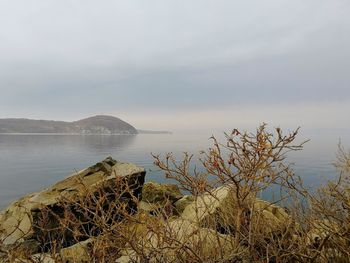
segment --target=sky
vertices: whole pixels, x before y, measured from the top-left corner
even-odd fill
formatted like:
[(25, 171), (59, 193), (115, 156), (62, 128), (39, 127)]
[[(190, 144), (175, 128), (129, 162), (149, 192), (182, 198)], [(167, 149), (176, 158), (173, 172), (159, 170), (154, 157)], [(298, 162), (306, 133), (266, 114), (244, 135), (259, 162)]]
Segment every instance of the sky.
[(0, 118), (20, 117), (71, 121), (98, 114), (114, 115), (141, 129), (154, 129), (178, 131), (200, 131), (225, 130), (237, 127), (254, 127), (263, 122), (282, 127), (329, 128), (349, 128), (350, 94), (350, 1), (346, 0), (190, 0), (113, 0), (96, 1), (88, 0), (35, 0), (0, 0)]

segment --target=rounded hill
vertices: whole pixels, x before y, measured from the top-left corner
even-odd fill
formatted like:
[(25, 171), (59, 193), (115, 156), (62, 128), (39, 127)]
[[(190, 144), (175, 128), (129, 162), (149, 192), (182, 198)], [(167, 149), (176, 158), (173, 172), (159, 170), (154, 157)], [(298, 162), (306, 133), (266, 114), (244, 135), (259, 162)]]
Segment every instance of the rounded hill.
[(91, 117), (87, 118), (77, 121), (73, 122), (72, 125), (79, 129), (79, 133), (90, 134), (136, 134), (138, 133), (135, 127), (124, 121), (118, 118), (113, 116), (103, 115), (98, 115)]

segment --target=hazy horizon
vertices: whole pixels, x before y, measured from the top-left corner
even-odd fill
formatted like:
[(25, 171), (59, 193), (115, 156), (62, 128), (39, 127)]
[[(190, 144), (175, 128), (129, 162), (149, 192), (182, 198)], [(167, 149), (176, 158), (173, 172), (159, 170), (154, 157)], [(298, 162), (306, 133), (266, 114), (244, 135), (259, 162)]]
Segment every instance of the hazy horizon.
[(184, 1), (106, 1), (102, 2), (86, 1), (25, 1), (0, 1), (0, 118), (27, 118), (71, 121), (95, 115), (111, 115), (121, 118), (139, 129), (160, 130), (170, 130), (176, 132), (202, 132), (207, 133), (239, 127), (254, 127), (265, 121), (273, 126), (292, 128), (300, 126), (305, 129), (350, 129), (347, 120), (350, 109), (350, 15), (350, 2), (344, 0), (324, 1), (281, 0), (215, 1), (204, 0)]

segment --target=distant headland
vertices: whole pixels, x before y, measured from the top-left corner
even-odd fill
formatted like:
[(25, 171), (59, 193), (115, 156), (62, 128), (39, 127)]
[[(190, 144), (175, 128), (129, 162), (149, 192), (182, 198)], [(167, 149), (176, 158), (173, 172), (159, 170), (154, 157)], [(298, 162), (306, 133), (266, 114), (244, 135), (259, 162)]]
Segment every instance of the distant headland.
[(105, 115), (98, 115), (72, 122), (45, 120), (37, 120), (21, 118), (12, 118), (0, 119), (0, 133), (32, 133), (55, 134), (121, 134), (172, 134), (168, 131), (157, 131), (139, 130), (134, 127), (133, 126), (117, 117)]

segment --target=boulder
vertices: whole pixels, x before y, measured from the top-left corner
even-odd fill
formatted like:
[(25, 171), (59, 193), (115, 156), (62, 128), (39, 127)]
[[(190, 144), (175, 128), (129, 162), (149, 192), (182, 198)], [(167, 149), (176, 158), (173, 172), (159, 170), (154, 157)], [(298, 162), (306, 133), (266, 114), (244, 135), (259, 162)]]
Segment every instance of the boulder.
[[(222, 234), (212, 229), (203, 228), (187, 220), (181, 219), (175, 219), (167, 224), (167, 231), (174, 239), (183, 244), (191, 250), (195, 251), (203, 259), (213, 261), (220, 259), (220, 260), (227, 259), (232, 259), (234, 254), (238, 254), (239, 250), (241, 253), (244, 249), (237, 244), (235, 244), (234, 238), (230, 235)], [(175, 251), (169, 251), (169, 257), (175, 258), (178, 256)], [(186, 257), (184, 251), (182, 257)]]
[(176, 210), (178, 214), (182, 214), (185, 209), (188, 205), (192, 204), (195, 199), (193, 196), (190, 195), (186, 195), (174, 203), (175, 209)]
[(3, 263), (38, 263), (54, 263), (61, 262), (57, 260), (57, 255), (54, 257), (51, 255), (47, 253), (35, 253), (37, 254), (29, 255), (24, 255), (26, 256), (21, 255), (17, 255), (13, 257), (10, 258), (12, 259), (5, 258), (1, 258), (0, 256), (0, 262)]
[(297, 227), (289, 214), (285, 210), (285, 209), (269, 202), (256, 198), (253, 203), (252, 209), (253, 213), (252, 221), (253, 219), (256, 226), (264, 226), (260, 229), (264, 230), (261, 232), (274, 232), (282, 230), (286, 227)]
[(31, 260), (27, 260), (23, 261), (21, 260), (18, 262), (24, 263), (22, 262), (31, 263), (34, 261), (34, 262), (47, 263), (56, 263), (57, 261), (52, 256), (48, 254), (38, 253), (39, 254), (34, 254), (31, 258)]
[(138, 258), (138, 257), (136, 252), (134, 250), (130, 249), (124, 249), (121, 254), (121, 256), (117, 259), (116, 259), (115, 263), (138, 263), (142, 261)]
[(183, 196), (180, 191), (178, 186), (174, 184), (160, 184), (153, 182), (148, 182), (144, 184), (142, 191), (142, 200), (143, 202), (156, 204), (163, 205), (168, 201), (172, 203), (174, 203), (178, 200), (183, 197)]
[(164, 206), (160, 205), (156, 203), (149, 203), (144, 201), (140, 201), (138, 204), (138, 211), (140, 211), (148, 213), (152, 215), (156, 215), (162, 212)]
[(194, 259), (206, 262), (219, 262), (232, 259), (237, 255), (241, 255), (247, 252), (245, 248), (235, 244), (233, 236), (219, 233), (214, 230), (206, 228), (202, 228), (195, 224), (187, 220), (179, 218), (162, 222), (158, 222), (159, 226), (155, 232), (149, 232), (146, 228), (143, 233), (140, 232), (133, 246), (138, 248), (142, 243), (142, 250), (137, 253), (131, 248), (126, 248), (122, 251), (121, 256), (116, 262), (122, 263), (131, 262), (144, 262), (142, 256), (150, 259), (149, 263), (162, 262), (190, 262)]
[[(79, 214), (74, 204), (79, 200), (83, 200), (88, 195), (91, 197), (89, 201), (96, 202), (102, 207), (115, 198), (122, 198), (121, 202), (126, 203), (127, 210), (131, 212), (138, 210), (136, 204), (132, 197), (141, 198), (142, 187), (144, 182), (145, 170), (133, 164), (118, 162), (109, 157), (97, 164), (74, 174), (46, 189), (40, 192), (30, 194), (12, 203), (8, 208), (4, 210), (0, 219), (0, 238), (3, 242), (4, 246), (10, 246), (16, 243), (22, 243), (31, 239), (32, 244), (36, 242), (43, 243), (43, 232), (38, 225), (38, 221), (48, 210), (53, 214), (49, 218), (49, 222), (44, 226), (52, 238), (56, 236), (53, 232), (58, 225), (58, 219), (65, 212), (65, 208), (60, 206), (62, 198), (69, 206), (69, 211), (76, 215), (83, 222), (89, 220), (83, 218), (83, 214)], [(61, 246), (65, 247), (77, 242), (73, 240), (65, 240), (66, 243)], [(106, 194), (103, 198), (99, 199), (101, 192)], [(69, 239), (69, 234), (64, 237)], [(126, 185), (128, 185), (128, 191), (126, 191)]]
[(66, 263), (88, 263), (92, 261), (90, 257), (90, 253), (88, 253), (92, 250), (93, 242), (94, 240), (91, 238), (84, 241), (78, 243), (66, 248), (61, 249), (59, 255), (60, 253), (61, 260)]
[(334, 221), (326, 220), (327, 219), (320, 220), (322, 219), (318, 219), (316, 220), (312, 220), (310, 223), (310, 229), (306, 235), (307, 239), (307, 245), (310, 246), (317, 248), (322, 242), (324, 239), (328, 238), (333, 235), (337, 235), (342, 236), (342, 233), (347, 233), (341, 227), (339, 224)]
[(160, 184), (153, 182), (148, 182), (144, 184), (142, 192), (142, 200), (139, 204), (138, 208), (143, 211), (147, 212), (153, 215), (161, 213), (167, 216), (171, 216), (172, 215), (177, 214), (174, 203), (183, 197), (183, 196), (178, 186), (174, 184)]
[(229, 200), (232, 196), (230, 188), (228, 186), (224, 186), (214, 190), (210, 195), (209, 193), (198, 196), (190, 205), (186, 206), (181, 215), (181, 218), (188, 220), (195, 223), (201, 223), (205, 221), (210, 217), (215, 214), (216, 211), (221, 207), (225, 206), (225, 201)]
[[(215, 229), (223, 233), (235, 233), (235, 225), (238, 208), (237, 200), (235, 195), (234, 188), (229, 185), (217, 188), (210, 193), (207, 193), (197, 197), (195, 201), (185, 207), (181, 216), (182, 219), (188, 220), (201, 226)], [(252, 224), (256, 227), (255, 231), (272, 232), (278, 231), (289, 222), (292, 221), (290, 217), (284, 210), (284, 209), (268, 202), (252, 197), (248, 197), (246, 205), (241, 212), (242, 214), (242, 224)]]

